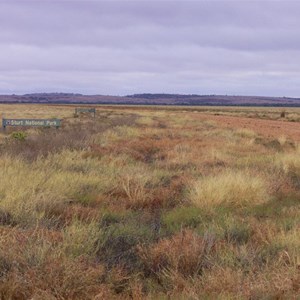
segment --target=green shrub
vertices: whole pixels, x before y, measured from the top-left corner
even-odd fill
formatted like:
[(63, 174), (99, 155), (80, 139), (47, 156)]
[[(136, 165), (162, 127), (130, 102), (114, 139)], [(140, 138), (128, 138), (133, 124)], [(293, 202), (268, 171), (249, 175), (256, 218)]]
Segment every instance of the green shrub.
[(162, 217), (162, 222), (168, 232), (172, 233), (178, 231), (182, 228), (187, 228), (185, 227), (194, 228), (201, 223), (202, 219), (202, 210), (198, 208), (190, 206), (191, 207), (178, 207), (172, 210), (165, 213)]
[(251, 235), (251, 231), (250, 227), (246, 224), (242, 223), (232, 223), (234, 224), (230, 224), (225, 230), (225, 238), (228, 242), (232, 243), (241, 244), (247, 243)]
[(19, 131), (17, 132), (13, 132), (11, 135), (12, 138), (20, 141), (24, 141), (26, 139), (27, 135), (25, 132)]

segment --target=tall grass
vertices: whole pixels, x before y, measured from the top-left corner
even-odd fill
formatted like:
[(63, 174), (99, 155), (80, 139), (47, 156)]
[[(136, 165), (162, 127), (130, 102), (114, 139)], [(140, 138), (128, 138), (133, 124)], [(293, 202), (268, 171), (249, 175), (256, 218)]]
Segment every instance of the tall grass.
[(34, 220), (42, 219), (47, 213), (56, 207), (65, 208), (69, 202), (80, 201), (80, 196), (103, 193), (111, 191), (122, 169), (122, 165), (118, 165), (118, 160), (101, 160), (87, 158), (85, 161), (81, 157), (82, 153), (78, 152), (74, 152), (64, 151), (64, 152), (50, 156), (47, 159), (39, 160), (30, 164), (19, 158), (3, 157), (0, 160), (0, 166), (2, 171), (0, 175), (0, 209), (12, 215), (13, 219), (18, 222), (30, 224)]

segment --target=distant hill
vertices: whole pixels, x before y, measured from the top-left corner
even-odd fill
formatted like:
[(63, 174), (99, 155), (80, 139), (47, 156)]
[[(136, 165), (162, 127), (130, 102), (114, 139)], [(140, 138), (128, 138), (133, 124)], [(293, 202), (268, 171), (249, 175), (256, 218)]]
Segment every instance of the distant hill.
[(198, 95), (192, 94), (188, 95), (176, 94), (154, 94), (148, 93), (123, 96), (97, 95), (87, 95), (68, 93), (33, 93), (35, 94), (15, 95), (0, 95), (0, 103), (32, 103), (65, 104), (119, 104), (142, 105), (171, 105), (202, 106), (206, 105), (210, 106), (280, 106), (278, 107), (289, 106), (300, 107), (300, 98), (278, 97), (248, 96), (209, 95)]

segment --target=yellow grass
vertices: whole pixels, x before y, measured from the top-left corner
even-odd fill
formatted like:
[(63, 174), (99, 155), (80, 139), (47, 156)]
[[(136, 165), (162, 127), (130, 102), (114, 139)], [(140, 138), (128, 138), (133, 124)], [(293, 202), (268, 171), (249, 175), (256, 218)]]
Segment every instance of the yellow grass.
[(300, 149), (298, 146), (295, 151), (287, 152), (288, 153), (283, 153), (279, 155), (278, 156), (275, 163), (285, 171), (286, 173), (291, 172), (298, 174), (300, 174)]
[(240, 129), (236, 131), (236, 133), (237, 135), (242, 137), (245, 138), (253, 138), (257, 136), (257, 135), (254, 131), (249, 129), (243, 128), (244, 129)]
[(198, 207), (208, 209), (215, 206), (224, 204), (225, 205), (239, 206), (259, 204), (269, 200), (269, 196), (267, 193), (267, 185), (265, 180), (246, 171), (228, 170), (213, 176), (208, 176), (196, 181), (190, 189), (190, 199), (192, 203)]
[(16, 104), (12, 105), (4, 104), (0, 104), (0, 118), (4, 114), (5, 118), (69, 118), (73, 117), (75, 110), (75, 106), (63, 106), (63, 107), (52, 105), (46, 105), (40, 106), (42, 105), (28, 104)]

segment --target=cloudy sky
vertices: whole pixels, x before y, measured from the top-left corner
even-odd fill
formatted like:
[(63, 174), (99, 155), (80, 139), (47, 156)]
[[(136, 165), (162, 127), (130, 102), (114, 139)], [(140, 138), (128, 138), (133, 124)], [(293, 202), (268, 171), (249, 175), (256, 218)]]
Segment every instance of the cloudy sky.
[(72, 92), (90, 94), (102, 94), (123, 95), (144, 92), (251, 95), (300, 96), (300, 2), (294, 1), (175, 1), (155, 1), (151, 0), (127, 1), (80, 1), (12, 0), (0, 1), (0, 94), (18, 94), (34, 92)]

